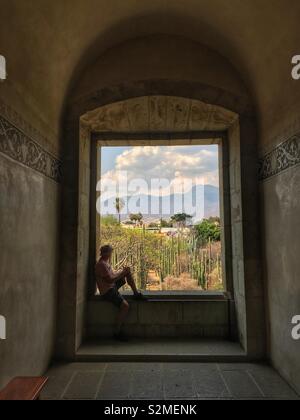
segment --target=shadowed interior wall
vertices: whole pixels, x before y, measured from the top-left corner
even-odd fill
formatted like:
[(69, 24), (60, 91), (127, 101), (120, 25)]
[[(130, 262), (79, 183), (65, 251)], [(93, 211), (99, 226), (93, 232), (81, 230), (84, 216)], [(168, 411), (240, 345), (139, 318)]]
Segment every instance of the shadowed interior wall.
[[(276, 122), (268, 127), (264, 143), (269, 145), (261, 150), (261, 195), (263, 202), (262, 214), (264, 225), (264, 238), (265, 276), (268, 299), (267, 304), (270, 358), (279, 372), (300, 392), (300, 342), (292, 339), (292, 318), (300, 313), (300, 267), (299, 260), (300, 238), (300, 225), (299, 221), (300, 207), (300, 121), (298, 112), (300, 105), (300, 99), (295, 106), (288, 108), (286, 113), (280, 114)], [(286, 85), (297, 87), (297, 82), (293, 81), (287, 73)]]
[(0, 260), (0, 312), (7, 320), (7, 340), (0, 342), (0, 387), (4, 386), (13, 376), (29, 376), (42, 374), (47, 367), (52, 357), (55, 334), (56, 304), (57, 295), (56, 291), (57, 261), (58, 240), (57, 236), (59, 187), (55, 182), (36, 172), (0, 154), (0, 241), (1, 245)]
[(292, 326), (291, 321), (296, 314), (300, 315), (300, 273), (299, 269), (300, 229), (299, 217), (300, 211), (300, 170), (299, 166), (283, 173), (265, 182), (262, 186), (262, 191), (264, 198), (264, 206), (266, 251), (266, 275), (269, 280), (268, 289), (270, 355), (276, 368), (300, 391), (299, 341), (293, 340), (291, 334)]
[[(57, 276), (59, 269), (60, 190), (59, 134), (58, 129), (59, 124), (53, 124), (50, 116), (54, 106), (55, 91), (44, 96), (44, 87), (52, 85), (49, 80), (50, 64), (47, 71), (42, 72), (36, 68), (41, 65), (45, 51), (39, 50), (38, 45), (43, 44), (50, 35), (52, 30), (44, 27), (43, 31), (35, 33), (36, 25), (26, 20), (26, 13), (22, 7), (24, 2), (11, 3), (0, 1), (1, 13), (0, 38), (0, 53), (6, 56), (8, 79), (0, 84), (0, 276), (0, 314), (6, 316), (7, 328), (7, 339), (0, 342), (0, 389), (13, 377), (41, 375), (45, 372), (53, 356), (56, 331), (57, 307)], [(29, 1), (25, 7), (32, 10), (32, 6)], [(17, 39), (20, 35), (23, 39), (22, 43)], [(33, 40), (39, 37), (38, 43)]]
[[(233, 67), (228, 60), (204, 45), (178, 36), (157, 35), (131, 40), (109, 49), (90, 66), (86, 69), (72, 93), (70, 102), (80, 100), (91, 93), (106, 87), (117, 85), (125, 81), (129, 84), (137, 81), (154, 80), (194, 81), (229, 92), (247, 101), (247, 90), (238, 73)], [(171, 93), (176, 97), (176, 92)]]
[[(294, 34), (290, 29), (286, 36), (293, 41), (273, 49), (278, 58), (277, 64), (269, 78), (269, 83), (273, 89), (273, 95), (270, 89), (266, 95), (264, 101), (267, 106), (261, 109), (260, 140), (260, 166), (263, 238), (265, 267), (264, 275), (267, 294), (266, 309), (268, 321), (269, 341), (269, 353), (271, 361), (279, 372), (300, 392), (300, 342), (293, 340), (291, 334), (292, 326), (291, 322), (293, 317), (300, 314), (300, 266), (299, 262), (300, 232), (299, 216), (300, 212), (300, 120), (299, 116), (300, 102), (300, 81), (293, 80), (291, 76), (291, 57), (299, 53), (300, 37), (300, 31)], [(280, 58), (281, 53), (285, 55)]]

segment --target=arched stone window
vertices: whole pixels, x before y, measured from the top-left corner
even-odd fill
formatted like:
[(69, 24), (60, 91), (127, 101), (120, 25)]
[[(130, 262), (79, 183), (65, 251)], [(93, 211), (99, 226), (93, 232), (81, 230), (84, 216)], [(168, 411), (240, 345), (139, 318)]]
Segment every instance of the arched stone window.
[[(256, 122), (251, 105), (247, 101), (206, 85), (164, 81), (127, 83), (96, 91), (84, 96), (70, 107), (66, 124), (66, 136), (64, 186), (64, 220), (63, 245), (64, 255), (62, 269), (61, 295), (66, 301), (61, 307), (59, 342), (61, 337), (65, 337), (67, 329), (70, 342), (57, 350), (63, 355), (74, 354), (84, 337), (90, 337), (94, 307), (97, 303), (94, 296), (95, 284), (93, 277), (93, 266), (95, 262), (96, 248), (95, 236), (96, 228), (95, 208), (96, 172), (95, 160), (96, 152), (95, 145), (99, 140), (109, 143), (118, 140), (142, 142), (147, 145), (157, 141), (172, 144), (175, 140), (212, 139), (220, 141), (222, 168), (221, 182), (222, 194), (224, 259), (226, 292), (224, 298), (228, 304), (228, 316), (229, 336), (238, 340), (252, 358), (261, 353), (260, 343), (264, 341), (256, 339), (263, 317), (259, 315), (256, 321), (247, 316), (252, 306), (260, 307), (261, 286), (259, 249), (249, 245), (258, 236), (257, 213), (257, 185), (258, 177), (256, 147)], [(172, 92), (177, 92), (178, 96), (172, 96)], [(99, 311), (96, 319), (101, 318)]]

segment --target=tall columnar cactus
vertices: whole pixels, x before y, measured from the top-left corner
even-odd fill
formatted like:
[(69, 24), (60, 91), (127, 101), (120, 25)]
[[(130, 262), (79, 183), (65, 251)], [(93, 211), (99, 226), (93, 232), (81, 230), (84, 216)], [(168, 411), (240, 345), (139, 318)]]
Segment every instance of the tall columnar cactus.
[(130, 266), (139, 287), (143, 289), (147, 287), (148, 274), (150, 270), (157, 273), (162, 288), (166, 277), (172, 276), (176, 278), (180, 278), (182, 274), (188, 274), (190, 278), (195, 280), (201, 288), (205, 290), (210, 287), (212, 277), (221, 284), (222, 276), (222, 265), (220, 252), (211, 240), (204, 245), (196, 234), (181, 232), (177, 237), (164, 237), (159, 234), (149, 233), (145, 228), (128, 230), (118, 226), (114, 231), (111, 227), (104, 232), (102, 244), (111, 242), (115, 250), (113, 258), (113, 264), (116, 269), (120, 269), (124, 265)]

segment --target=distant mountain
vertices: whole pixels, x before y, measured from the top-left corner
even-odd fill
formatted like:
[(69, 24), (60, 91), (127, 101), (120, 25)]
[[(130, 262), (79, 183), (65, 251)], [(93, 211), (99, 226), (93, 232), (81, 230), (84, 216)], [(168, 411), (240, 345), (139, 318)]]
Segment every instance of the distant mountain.
[[(221, 215), (220, 214), (220, 203), (219, 188), (211, 185), (199, 185), (194, 187), (189, 193), (183, 194), (173, 194), (168, 196), (160, 197), (152, 195), (139, 194), (134, 196), (123, 197), (125, 204), (122, 216), (122, 220), (128, 219), (129, 214), (141, 212), (147, 221), (156, 220), (162, 217), (167, 219), (177, 213), (181, 213), (185, 212), (194, 216), (194, 221), (197, 221), (203, 217), (207, 218)], [(102, 215), (111, 214), (114, 207), (115, 199), (102, 201)]]

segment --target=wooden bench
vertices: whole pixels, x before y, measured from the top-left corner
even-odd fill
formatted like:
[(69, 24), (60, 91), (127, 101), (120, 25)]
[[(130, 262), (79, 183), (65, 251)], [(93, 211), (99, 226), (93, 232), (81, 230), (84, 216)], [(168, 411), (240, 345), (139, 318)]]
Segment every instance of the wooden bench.
[(17, 377), (12, 380), (0, 393), (0, 401), (31, 401), (38, 400), (41, 392), (48, 380), (48, 378), (44, 377)]

